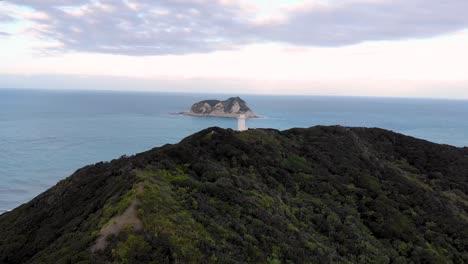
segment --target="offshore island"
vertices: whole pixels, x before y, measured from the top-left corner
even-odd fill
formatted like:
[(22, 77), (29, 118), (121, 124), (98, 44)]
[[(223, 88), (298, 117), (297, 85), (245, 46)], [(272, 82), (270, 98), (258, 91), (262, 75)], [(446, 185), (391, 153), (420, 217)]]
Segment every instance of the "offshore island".
[(194, 116), (222, 117), (231, 118), (236, 118), (243, 114), (247, 118), (257, 118), (261, 117), (255, 114), (254, 114), (245, 101), (239, 97), (231, 97), (224, 101), (218, 100), (204, 100), (196, 103), (192, 105), (190, 111), (186, 112), (179, 112), (179, 114)]

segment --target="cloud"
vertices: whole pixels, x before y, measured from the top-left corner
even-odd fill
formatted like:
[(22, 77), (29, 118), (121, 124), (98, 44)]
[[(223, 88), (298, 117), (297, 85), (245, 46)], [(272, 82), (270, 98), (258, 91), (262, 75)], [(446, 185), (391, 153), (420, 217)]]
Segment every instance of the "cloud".
[[(14, 18), (8, 15), (0, 13), (0, 26), (2, 23), (6, 23), (14, 21)], [(10, 36), (10, 33), (5, 32), (0, 30), (0, 37)], [(0, 11), (2, 11), (1, 8)]]
[[(197, 52), (206, 52), (223, 49), (228, 49), (233, 46), (247, 41), (246, 35), (241, 30), (243, 22), (236, 19), (241, 20), (242, 6), (234, 4), (228, 4), (221, 0), (200, 0), (194, 1), (184, 0), (145, 1), (134, 2), (105, 0), (97, 2), (91, 2), (81, 1), (81, 5), (68, 6), (64, 7), (51, 0), (46, 3), (35, 1), (17, 1), (17, 3), (30, 6), (46, 15), (47, 19), (31, 19), (36, 23), (32, 30), (44, 38), (57, 40), (62, 43), (65, 50), (134, 55), (183, 54)], [(232, 38), (233, 33), (238, 37)]]
[[(13, 17), (10, 16), (5, 14), (0, 13), (0, 23), (9, 22), (14, 20)], [(1, 8), (0, 10), (1, 12)]]
[(265, 33), (261, 36), (265, 39), (303, 45), (326, 46), (339, 46), (358, 43), (363, 41), (388, 40), (429, 37), (463, 29), (468, 27), (468, 17), (465, 12), (468, 8), (468, 1), (462, 0), (447, 0), (443, 1), (435, 0), (377, 0), (355, 1), (341, 1), (337, 4), (307, 5), (289, 12), (286, 21), (280, 24), (262, 25), (258, 29)]
[(468, 0), (370, 0), (308, 1), (292, 8), (282, 10), (281, 19), (258, 19), (258, 10), (237, 0), (162, 0), (158, 1), (144, 0), (102, 0), (98, 1), (84, 0), (42, 0), (16, 0), (9, 3), (30, 7), (37, 13), (24, 19), (35, 22), (30, 30), (43, 38), (61, 42), (63, 51), (73, 51), (133, 55), (157, 55), (199, 53), (233, 48), (245, 44), (268, 42), (280, 42), (303, 46), (340, 46), (369, 41), (430, 37), (466, 28), (468, 27), (468, 17), (465, 12), (468, 8)]

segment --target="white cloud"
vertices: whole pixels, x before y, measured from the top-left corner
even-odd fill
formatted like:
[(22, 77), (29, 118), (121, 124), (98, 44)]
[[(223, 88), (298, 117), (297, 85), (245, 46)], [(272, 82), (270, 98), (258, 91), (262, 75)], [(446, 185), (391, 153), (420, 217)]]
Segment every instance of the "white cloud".
[[(310, 48), (274, 44), (250, 45), (236, 50), (220, 51), (204, 54), (196, 54), (153, 56), (144, 57), (103, 54), (69, 53), (64, 55), (36, 57), (32, 59), (26, 56), (2, 54), (3, 61), (0, 65), (0, 72), (12, 76), (28, 76), (38, 84), (31, 81), (29, 85), (57, 86), (77, 88), (122, 89), (135, 89), (195, 92), (227, 92), (233, 89), (239, 92), (262, 93), (342, 95), (405, 96), (468, 98), (468, 79), (465, 72), (468, 66), (468, 30), (446, 36), (414, 41), (392, 41), (370, 42), (344, 47), (332, 47)], [(86, 82), (76, 80), (77, 76), (94, 76)], [(54, 73), (58, 81), (52, 81), (52, 77), (40, 78)], [(9, 86), (0, 80), (0, 88)], [(101, 80), (94, 85), (88, 85), (93, 80)], [(128, 81), (121, 82), (122, 78)]]
[[(146, 90), (218, 92), (268, 93), (439, 97), (468, 98), (468, 79), (465, 72), (468, 67), (468, 30), (456, 30), (466, 26), (465, 8), (468, 2), (449, 0), (443, 2), (414, 0), (404, 2), (400, 0), (341, 0), (331, 1), (317, 0), (280, 6), (272, 9), (267, 7), (268, 1), (262, 6), (233, 1), (211, 0), (144, 1), (87, 1), (19, 0), (0, 3), (0, 17), (0, 87), (58, 88), (141, 89)], [(17, 23), (11, 23), (13, 17)]]
[(158, 1), (142, 0), (138, 1), (108, 0), (93, 1), (23, 0), (15, 0), (8, 2), (35, 9), (35, 14), (22, 17), (36, 24), (31, 28), (40, 33), (40, 37), (62, 42), (64, 51), (90, 52), (135, 55), (151, 55), (200, 53), (237, 48), (246, 44), (277, 42), (307, 46), (339, 46), (355, 44), (367, 41), (426, 38), (460, 30), (468, 27), (468, 2), (464, 0), (394, 0), (390, 1), (373, 0), (308, 1), (281, 6), (266, 11), (244, 1), (206, 0), (164, 0)]
[[(99, 1), (79, 1), (75, 4), (71, 2), (69, 4), (56, 1), (10, 1), (14, 3), (30, 6), (42, 14), (46, 14), (49, 19), (28, 18), (36, 23), (30, 28), (40, 33), (41, 37), (62, 42), (64, 51), (77, 51), (137, 55), (180, 54), (199, 52), (206, 52), (216, 50), (229, 49), (236, 45), (244, 42), (245, 35), (240, 28), (242, 24), (242, 5), (219, 0), (193, 1), (184, 0), (174, 1), (167, 0), (161, 1), (141, 1), (135, 2), (103, 0)], [(235, 34), (239, 37), (232, 39), (231, 34)]]
[(305, 5), (294, 9), (287, 14), (287, 20), (280, 25), (275, 24), (263, 29), (265, 39), (303, 45), (338, 46), (353, 44), (366, 41), (425, 38), (460, 30), (468, 27), (468, 17), (465, 12), (468, 8), (468, 2), (461, 0), (449, 0), (445, 1), (431, 0), (395, 0), (391, 1), (339, 1), (326, 4)]

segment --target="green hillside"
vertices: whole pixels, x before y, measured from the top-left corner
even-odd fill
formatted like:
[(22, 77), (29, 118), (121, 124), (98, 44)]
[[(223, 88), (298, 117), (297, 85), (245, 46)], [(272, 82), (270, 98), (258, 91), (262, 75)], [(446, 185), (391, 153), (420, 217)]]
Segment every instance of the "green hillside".
[(260, 129), (238, 132), (217, 128), (210, 128), (193, 135), (174, 145), (168, 145), (133, 156), (85, 167), (28, 203), (0, 216), (0, 263), (328, 263), (468, 263), (468, 149), (436, 144), (379, 129), (333, 127), (283, 130)]

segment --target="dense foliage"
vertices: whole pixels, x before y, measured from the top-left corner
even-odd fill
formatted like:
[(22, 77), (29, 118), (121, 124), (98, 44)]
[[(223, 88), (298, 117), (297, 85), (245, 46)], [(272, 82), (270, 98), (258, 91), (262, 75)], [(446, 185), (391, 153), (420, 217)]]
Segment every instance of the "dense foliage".
[[(0, 217), (0, 263), (279, 263), (468, 263), (468, 198), (468, 149), (435, 144), (379, 129), (332, 127), (315, 127), (282, 131), (258, 129), (241, 132), (216, 128), (205, 129), (175, 145), (168, 145), (131, 157), (85, 167), (32, 201)], [(134, 203), (137, 208), (137, 216), (143, 228), (129, 225), (106, 237), (106, 246), (103, 250), (91, 251), (104, 227), (111, 225)]]

